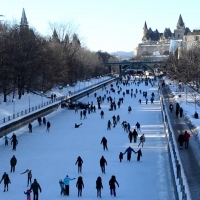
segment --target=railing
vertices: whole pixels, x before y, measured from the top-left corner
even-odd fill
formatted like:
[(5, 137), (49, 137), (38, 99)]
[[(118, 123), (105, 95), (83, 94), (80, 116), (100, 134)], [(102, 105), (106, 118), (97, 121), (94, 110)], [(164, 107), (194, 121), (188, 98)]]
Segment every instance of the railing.
[(39, 109), (43, 109), (48, 106), (60, 103), (62, 100), (70, 98), (77, 94), (81, 92), (89, 89), (96, 86), (108, 81), (113, 78), (109, 78), (109, 79), (101, 81), (102, 82), (96, 83), (87, 87), (85, 87), (76, 91), (70, 93), (70, 96), (65, 96), (54, 98), (48, 101), (43, 103), (36, 106), (34, 106), (28, 109), (26, 109), (10, 116), (4, 117), (4, 118), (0, 120), (0, 124), (5, 124), (17, 119), (24, 117), (24, 116), (39, 110)]

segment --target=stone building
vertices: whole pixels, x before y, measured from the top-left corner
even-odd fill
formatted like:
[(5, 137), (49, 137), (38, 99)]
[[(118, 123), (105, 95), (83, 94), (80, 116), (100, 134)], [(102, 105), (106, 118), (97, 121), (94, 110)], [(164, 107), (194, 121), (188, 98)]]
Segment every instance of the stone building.
[(171, 32), (170, 28), (165, 28), (164, 32), (162, 33), (160, 33), (157, 29), (154, 31), (150, 28), (147, 27), (147, 23), (145, 22), (143, 29), (143, 35), (141, 43), (138, 44), (134, 50), (134, 55), (135, 57), (140, 56), (152, 56), (156, 54), (157, 55), (169, 55), (170, 43), (171, 40), (182, 40), (184, 35), (185, 35), (189, 32), (190, 32), (189, 28), (185, 27), (185, 25), (183, 21), (182, 16), (180, 15), (178, 20), (176, 28), (173, 33)]

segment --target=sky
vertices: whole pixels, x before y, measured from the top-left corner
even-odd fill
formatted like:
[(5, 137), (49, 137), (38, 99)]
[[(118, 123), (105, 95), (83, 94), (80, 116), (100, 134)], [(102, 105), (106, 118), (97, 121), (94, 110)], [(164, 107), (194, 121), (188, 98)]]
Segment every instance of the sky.
[[(134, 85), (126, 86), (120, 85), (123, 91), (129, 89), (147, 91), (149, 99), (152, 92), (154, 92), (155, 96), (154, 104), (146, 104), (143, 95), (138, 93), (136, 98), (131, 98), (130, 94), (125, 96), (123, 105), (114, 111), (109, 111), (109, 103), (106, 99), (101, 105), (101, 109), (105, 112), (104, 120), (100, 118), (100, 110), (96, 109), (96, 113), (87, 114), (87, 119), (80, 119), (80, 113), (75, 113), (74, 110), (60, 109), (44, 117), (51, 123), (50, 133), (46, 132), (46, 126), (39, 126), (37, 120), (32, 121), (33, 128), (33, 132), (29, 134), (26, 126), (15, 132), (18, 138), (17, 150), (13, 151), (9, 140), (9, 145), (4, 147), (4, 141), (0, 137), (0, 177), (4, 172), (8, 173), (11, 181), (8, 192), (3, 192), (3, 184), (0, 185), (0, 193), (1, 199), (8, 200), (20, 200), (26, 198), (23, 192), (27, 190), (27, 174), (19, 175), (27, 169), (32, 169), (33, 179), (37, 179), (42, 189), (42, 193), (39, 194), (39, 199), (50, 199), (57, 200), (65, 198), (60, 193), (59, 179), (64, 179), (66, 175), (77, 179), (70, 182), (70, 199), (74, 200), (77, 199), (77, 193), (76, 184), (78, 176), (83, 176), (84, 186), (82, 197), (83, 199), (92, 200), (96, 199), (96, 193), (95, 182), (98, 176), (102, 177), (103, 188), (102, 193), (102, 198), (106, 200), (111, 199), (108, 182), (112, 175), (115, 175), (119, 185), (116, 189), (117, 196), (116, 199), (125, 200), (130, 200), (134, 199), (141, 200), (147, 199), (156, 200), (160, 199), (165, 200), (174, 199), (173, 190), (173, 184), (171, 178), (169, 160), (165, 135), (158, 92), (158, 86), (156, 83), (153, 88), (151, 85), (145, 86), (144, 83), (138, 87)], [(133, 131), (138, 120), (141, 125), (141, 131), (139, 135), (145, 134), (146, 140), (143, 147), (138, 147), (139, 141), (139, 137), (136, 143), (130, 143), (128, 137), (128, 133), (124, 131), (121, 125), (123, 120), (129, 122)], [(136, 151), (141, 148), (143, 155), (140, 162), (137, 162), (137, 155), (133, 154), (130, 162), (126, 160), (126, 154), (120, 164), (119, 159), (119, 152), (124, 152), (129, 145)], [(112, 116), (120, 114), (120, 123), (110, 130), (107, 130), (107, 123), (109, 119), (112, 121)], [(10, 173), (9, 161), (14, 154), (18, 160), (15, 173)], [(106, 174), (102, 174), (99, 164), (99, 161), (102, 155), (107, 159)], [(97, 102), (93, 92), (88, 96), (84, 97), (80, 100), (85, 103), (93, 101), (97, 108)], [(77, 172), (77, 166), (75, 163), (78, 156), (81, 156), (83, 160), (83, 168), (81, 174)], [(103, 147), (100, 143), (103, 136), (107, 137), (108, 145), (108, 151), (103, 151)], [(23, 101), (29, 102), (26, 95), (21, 103), (16, 105), (18, 109), (27, 108), (27, 104)], [(31, 105), (41, 103), (41, 99), (39, 95), (38, 98), (35, 98)], [(103, 96), (107, 92), (101, 89), (97, 91), (97, 96)], [(110, 95), (117, 100), (123, 94), (111, 93)], [(78, 129), (73, 128), (75, 123), (82, 124)], [(130, 114), (127, 109), (129, 105), (133, 108)], [(137, 103), (140, 97), (142, 100), (142, 104)], [(63, 93), (66, 94), (68, 89), (64, 88)], [(1, 104), (2, 109), (7, 104)], [(114, 85), (115, 90), (117, 90), (115, 83)], [(12, 111), (12, 104), (9, 105)], [(107, 90), (111, 87), (107, 85)]]
[(38, 32), (46, 36), (48, 35), (52, 35), (51, 29), (49, 27), (49, 22), (54, 23), (72, 22), (74, 26), (79, 28), (76, 31), (81, 39), (81, 41), (85, 46), (92, 51), (96, 51), (100, 50), (109, 52), (124, 51), (128, 52), (133, 50), (137, 44), (141, 42), (144, 23), (147, 20), (147, 26), (152, 28), (152, 30), (158, 29), (159, 32), (163, 32), (165, 28), (170, 28), (172, 32), (176, 27), (180, 13), (182, 15), (185, 25), (191, 29), (200, 29), (200, 21), (199, 23), (200, 14), (199, 10), (200, 4), (200, 0), (170, 0), (166, 1), (152, 0), (101, 0), (34, 0), (0, 0), (0, 13), (6, 16), (0, 19), (9, 20), (15, 19), (20, 22), (23, 7), (25, 10), (30, 27), (35, 27)]

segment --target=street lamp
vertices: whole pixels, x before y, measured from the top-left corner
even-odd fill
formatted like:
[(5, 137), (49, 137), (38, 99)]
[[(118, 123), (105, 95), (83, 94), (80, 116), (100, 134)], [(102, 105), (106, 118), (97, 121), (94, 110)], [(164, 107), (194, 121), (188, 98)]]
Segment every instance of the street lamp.
[[(13, 98), (13, 116), (16, 116), (15, 115), (15, 98)], [(14, 118), (15, 117), (13, 117), (13, 118)]]
[(28, 94), (29, 100), (29, 114), (30, 112), (30, 94)]
[(41, 91), (41, 96), (42, 106), (43, 108), (43, 91)]

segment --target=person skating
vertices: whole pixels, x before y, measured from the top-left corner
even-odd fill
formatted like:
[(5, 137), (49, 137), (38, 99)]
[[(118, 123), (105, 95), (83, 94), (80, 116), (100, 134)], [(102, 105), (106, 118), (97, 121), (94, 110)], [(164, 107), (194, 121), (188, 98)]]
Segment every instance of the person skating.
[(135, 126), (136, 126), (137, 131), (140, 131), (141, 133), (140, 124), (138, 121)]
[(42, 121), (41, 117), (38, 117), (38, 123), (40, 127), (42, 125)]
[(77, 160), (75, 164), (75, 165), (78, 164), (78, 174), (79, 172), (82, 173), (82, 167), (83, 161), (81, 157), (79, 155), (77, 159)]
[(49, 121), (47, 123), (47, 128), (46, 132), (49, 132), (50, 131), (50, 127), (51, 125)]
[(171, 104), (169, 105), (170, 113), (172, 113), (173, 109), (173, 105)]
[(11, 140), (16, 139), (17, 139), (17, 137), (15, 133), (14, 132), (11, 138), (10, 137)]
[(4, 182), (4, 193), (6, 190), (6, 188), (8, 192), (8, 184), (11, 184), (11, 182), (9, 178), (9, 176), (5, 171), (3, 175), (2, 176), (2, 180), (1, 178), (0, 185), (3, 180)]
[(103, 155), (100, 160), (100, 166), (103, 174), (104, 173), (105, 175), (105, 165), (107, 165), (107, 162), (105, 158), (104, 157)]
[(32, 124), (30, 122), (28, 126), (29, 132), (30, 133), (32, 133)]
[(119, 157), (120, 163), (123, 159), (123, 154), (124, 153), (120, 152)]
[(43, 123), (46, 127), (46, 119), (47, 118), (43, 117)]
[(13, 145), (13, 149), (12, 150), (16, 151), (16, 147), (18, 143), (18, 140), (14, 137), (11, 141), (11, 145)]
[(130, 130), (129, 133), (128, 137), (131, 144), (132, 142), (133, 134)]
[(39, 200), (39, 195), (38, 190), (39, 190), (41, 194), (42, 190), (39, 183), (38, 183), (36, 179), (34, 179), (34, 181), (31, 185), (30, 190), (34, 191), (33, 192), (33, 200)]
[(83, 112), (84, 111), (80, 111), (80, 118), (82, 121)]
[(69, 183), (71, 180), (75, 180), (75, 178), (69, 178), (69, 176), (67, 175), (64, 180), (63, 183), (64, 181), (65, 187), (65, 192), (68, 197), (69, 195)]
[(134, 149), (129, 146), (124, 153), (125, 155), (127, 152), (127, 161), (130, 161), (131, 159), (131, 155), (133, 151), (135, 153)]
[(104, 152), (106, 149), (108, 152), (107, 141), (107, 140), (104, 136), (101, 141), (101, 144), (103, 144), (103, 148)]
[(76, 186), (78, 190), (78, 196), (82, 196), (82, 190), (84, 187), (84, 185), (83, 180), (81, 176), (79, 176), (77, 181)]
[(188, 146), (190, 135), (187, 131), (185, 131), (184, 136), (185, 145), (185, 149), (188, 149)]
[(139, 99), (139, 103), (141, 104), (141, 99)]
[(120, 117), (121, 116), (117, 115), (117, 123), (121, 122), (120, 121)]
[(142, 152), (140, 148), (136, 153), (137, 155), (137, 161), (140, 161), (141, 156), (142, 158)]
[(101, 119), (104, 119), (104, 111), (102, 109), (100, 113)]
[(64, 183), (60, 178), (59, 183), (61, 189), (60, 193), (61, 195), (64, 194), (65, 196), (65, 187)]
[(4, 136), (3, 140), (5, 140), (5, 146), (8, 146), (8, 139), (11, 139), (9, 138), (10, 137)]
[(101, 199), (101, 189), (103, 189), (102, 180), (100, 176), (99, 176), (96, 181), (97, 197), (100, 197)]
[(183, 108), (181, 106), (179, 110), (180, 114), (180, 118), (184, 117), (183, 116)]
[(117, 181), (115, 176), (113, 175), (109, 181), (110, 189), (110, 193), (111, 197), (113, 194), (115, 198), (116, 196), (116, 187), (115, 185), (116, 183), (119, 188), (119, 183)]
[(87, 119), (87, 115), (86, 117), (87, 113), (86, 110), (83, 110), (83, 115), (84, 119)]
[(31, 192), (33, 192), (29, 189), (27, 189), (26, 193), (24, 190), (24, 194), (27, 196), (27, 200), (31, 200)]
[(28, 185), (32, 183), (32, 170), (27, 169), (27, 170), (21, 173), (21, 175), (27, 173), (27, 187), (30, 186)]
[(75, 128), (80, 128), (78, 127), (82, 125), (82, 123), (80, 124), (76, 124), (75, 122)]
[(10, 161), (11, 168), (10, 172), (15, 172), (15, 167), (17, 163), (17, 160), (15, 156), (13, 154), (13, 156)]
[(132, 110), (131, 106), (129, 106), (128, 108), (128, 112), (129, 114)]
[(185, 139), (183, 134), (181, 132), (178, 137), (178, 141), (180, 145), (180, 149), (184, 148), (183, 147), (183, 144)]
[(112, 125), (110, 120), (108, 120), (107, 126), (107, 130), (111, 130), (111, 127)]
[(136, 143), (138, 135), (137, 131), (136, 132), (135, 128), (133, 132), (132, 135), (133, 133), (134, 143)]
[(142, 148), (146, 139), (144, 134), (142, 134), (142, 136), (140, 138), (140, 142), (138, 146), (139, 148), (140, 144), (142, 144)]

